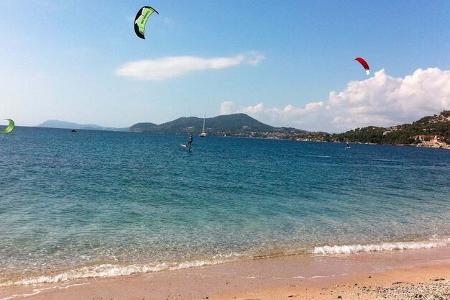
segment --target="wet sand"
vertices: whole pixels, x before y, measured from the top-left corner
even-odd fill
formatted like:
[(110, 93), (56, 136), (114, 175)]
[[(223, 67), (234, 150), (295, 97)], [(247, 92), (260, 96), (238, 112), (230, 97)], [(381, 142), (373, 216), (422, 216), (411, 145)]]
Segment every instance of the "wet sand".
[(217, 265), (112, 278), (93, 278), (59, 283), (6, 287), (0, 288), (0, 299), (168, 299), (383, 299), (450, 299), (450, 248), (441, 248), (331, 256), (294, 256), (267, 258), (235, 262)]

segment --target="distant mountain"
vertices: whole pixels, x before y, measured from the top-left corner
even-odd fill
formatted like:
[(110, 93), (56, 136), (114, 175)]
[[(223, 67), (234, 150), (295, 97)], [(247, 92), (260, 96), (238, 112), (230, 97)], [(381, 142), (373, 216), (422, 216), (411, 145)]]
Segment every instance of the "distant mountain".
[[(413, 123), (394, 126), (388, 128), (371, 126), (362, 128), (358, 128), (339, 134), (331, 134), (324, 132), (310, 132), (288, 127), (274, 127), (263, 123), (243, 113), (216, 116), (205, 120), (205, 128), (208, 135), (269, 138), (274, 139), (288, 139), (300, 141), (333, 142), (370, 143), (381, 144), (414, 145), (419, 147), (450, 148), (450, 111), (448, 110), (435, 115), (425, 117)], [(153, 123), (137, 123), (128, 128), (109, 128), (91, 124), (83, 124), (54, 120), (46, 121), (38, 126), (42, 127), (96, 130), (127, 131), (141, 133), (170, 134), (185, 134), (190, 133), (196, 135), (201, 134), (203, 123), (203, 118), (191, 117), (182, 117), (175, 120), (158, 125)]]
[(147, 122), (145, 123), (137, 123), (133, 125), (129, 128), (129, 131), (134, 132), (147, 132), (155, 130), (158, 126), (157, 124)]
[(92, 130), (118, 131), (124, 131), (129, 130), (126, 128), (117, 128), (103, 127), (98, 125), (92, 124), (80, 124), (72, 122), (63, 121), (57, 120), (48, 120), (37, 126), (39, 127), (52, 128), (71, 129)]
[[(226, 135), (263, 137), (269, 133), (304, 133), (305, 131), (292, 128), (283, 128), (273, 127), (263, 123), (243, 113), (239, 113), (237, 114), (221, 115), (210, 118), (206, 118), (205, 123), (205, 129), (209, 135)], [(158, 125), (151, 123), (137, 123), (130, 127), (130, 131), (135, 132), (165, 133), (180, 134), (192, 133), (193, 134), (199, 134), (202, 130), (203, 122), (203, 118), (191, 117), (182, 117), (175, 120)]]

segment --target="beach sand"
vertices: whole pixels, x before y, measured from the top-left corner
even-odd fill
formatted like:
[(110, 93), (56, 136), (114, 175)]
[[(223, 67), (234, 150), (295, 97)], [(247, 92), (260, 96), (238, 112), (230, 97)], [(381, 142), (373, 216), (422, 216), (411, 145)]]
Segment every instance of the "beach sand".
[(290, 299), (450, 299), (450, 247), (429, 249), (328, 256), (296, 256), (274, 257), (240, 261), (216, 265), (119, 277), (82, 279), (75, 281), (27, 286), (0, 287), (0, 299), (132, 299)]

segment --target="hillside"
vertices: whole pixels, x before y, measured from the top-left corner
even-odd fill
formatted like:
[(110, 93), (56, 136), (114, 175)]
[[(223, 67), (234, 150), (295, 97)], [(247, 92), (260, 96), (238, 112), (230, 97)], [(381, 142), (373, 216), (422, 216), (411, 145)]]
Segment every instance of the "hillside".
[(146, 122), (142, 122), (144, 123), (137, 123), (129, 127), (129, 131), (134, 132), (150, 132), (156, 129), (158, 126), (157, 124)]
[[(242, 136), (267, 137), (275, 133), (280, 134), (304, 133), (304, 131), (291, 128), (280, 128), (267, 125), (245, 114), (240, 113), (236, 114), (222, 115), (210, 118), (206, 118), (205, 123), (205, 128), (209, 135), (227, 135)], [(203, 124), (203, 119), (195, 117), (182, 117), (175, 120), (158, 125), (151, 123), (137, 123), (130, 127), (130, 131), (135, 132), (163, 133), (182, 134), (190, 133), (194, 134), (198, 134), (201, 132)]]
[(422, 147), (450, 148), (450, 111), (444, 111), (437, 115), (424, 117), (417, 121), (410, 124), (406, 124), (394, 126), (387, 128), (369, 126), (371, 127), (359, 128), (340, 134), (333, 135), (331, 139), (343, 142), (344, 141), (364, 143), (391, 144), (410, 144)]
[[(362, 128), (358, 128), (339, 134), (330, 134), (323, 132), (310, 132), (288, 127), (274, 127), (263, 123), (243, 113), (216, 116), (211, 118), (206, 118), (205, 128), (208, 135), (223, 136), (253, 137), (279, 139), (288, 139), (300, 141), (329, 142), (340, 142), (386, 144), (415, 145), (419, 147), (450, 148), (450, 111), (444, 111), (437, 115), (424, 117), (414, 123), (394, 126), (388, 128), (371, 126)], [(172, 121), (160, 124), (156, 124), (147, 122), (137, 123), (127, 129), (107, 128), (96, 125), (82, 124), (53, 120), (42, 123), (39, 127), (46, 127), (76, 129), (105, 130), (121, 131), (125, 130), (138, 133), (171, 134), (180, 134), (185, 135), (189, 133), (196, 135), (201, 133), (204, 119), (195, 117), (182, 117)]]

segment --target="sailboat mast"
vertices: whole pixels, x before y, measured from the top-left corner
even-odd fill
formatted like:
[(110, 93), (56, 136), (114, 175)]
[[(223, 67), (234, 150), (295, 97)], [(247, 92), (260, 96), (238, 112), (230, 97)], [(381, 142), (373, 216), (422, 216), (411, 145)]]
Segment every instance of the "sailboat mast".
[(206, 137), (207, 133), (206, 135), (205, 128), (205, 122), (206, 118), (204, 114), (203, 124), (203, 128), (201, 133), (200, 136), (201, 137)]

